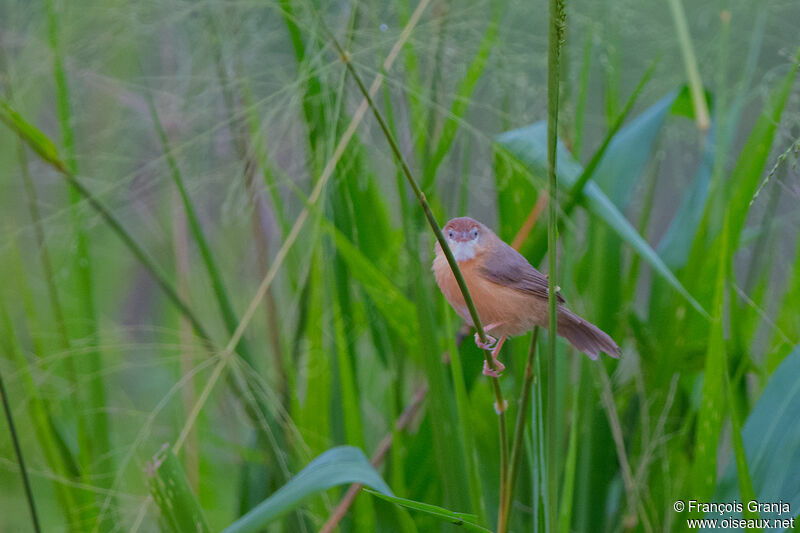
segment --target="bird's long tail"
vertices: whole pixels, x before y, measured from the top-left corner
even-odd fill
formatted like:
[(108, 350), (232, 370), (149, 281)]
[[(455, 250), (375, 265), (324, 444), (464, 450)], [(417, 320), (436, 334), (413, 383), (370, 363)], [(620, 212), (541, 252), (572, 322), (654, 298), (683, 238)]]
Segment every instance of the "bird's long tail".
[(620, 349), (610, 336), (594, 325), (564, 307), (559, 307), (558, 316), (558, 334), (570, 342), (576, 349), (585, 353), (592, 359), (597, 360), (601, 351), (615, 358), (620, 358)]

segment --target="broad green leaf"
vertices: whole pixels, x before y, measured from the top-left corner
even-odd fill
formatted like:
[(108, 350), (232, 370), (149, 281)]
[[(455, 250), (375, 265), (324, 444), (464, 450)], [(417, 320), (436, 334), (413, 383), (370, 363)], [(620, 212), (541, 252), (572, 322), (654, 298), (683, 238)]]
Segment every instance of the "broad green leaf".
[(317, 457), (280, 489), (249, 512), (225, 529), (224, 533), (260, 532), (266, 525), (300, 505), (305, 498), (341, 484), (359, 483), (368, 486), (382, 494), (393, 496), (392, 491), (373, 467), (360, 449), (348, 446), (334, 447)]
[[(800, 427), (797, 421), (797, 414), (800, 410), (800, 344), (784, 360), (773, 374), (747, 420), (742, 431), (742, 438), (755, 494), (758, 502), (784, 502), (791, 508), (791, 513), (759, 512), (761, 518), (778, 518), (787, 519), (796, 515), (800, 504)], [(743, 501), (739, 491), (736, 462), (731, 461), (718, 482), (712, 501), (720, 502)], [(725, 516), (741, 517), (740, 512)], [(724, 518), (716, 514), (714, 518)]]
[(148, 465), (148, 486), (153, 499), (160, 511), (165, 530), (177, 533), (211, 533), (204, 515), (186, 477), (185, 473), (179, 461), (169, 446), (165, 444), (153, 458)]
[[(688, 292), (649, 244), (642, 237), (608, 197), (593, 180), (589, 180), (584, 189), (585, 205), (588, 210), (602, 219), (625, 241), (652, 266), (655, 272), (662, 277), (690, 303), (700, 313), (707, 317), (706, 312)], [(546, 122), (538, 122), (529, 126), (501, 134), (496, 140), (499, 146), (517, 159), (535, 176), (544, 176), (546, 171)], [(582, 171), (582, 167), (569, 153), (560, 141), (557, 152), (557, 168), (559, 175), (559, 183), (565, 190), (573, 185)]]
[(367, 489), (365, 491), (379, 498), (407, 508), (425, 513), (458, 526), (462, 526), (470, 531), (489, 532), (491, 531), (481, 526), (476, 523), (477, 517), (476, 515), (451, 511), (447, 509), (433, 505), (406, 499), (397, 497)]

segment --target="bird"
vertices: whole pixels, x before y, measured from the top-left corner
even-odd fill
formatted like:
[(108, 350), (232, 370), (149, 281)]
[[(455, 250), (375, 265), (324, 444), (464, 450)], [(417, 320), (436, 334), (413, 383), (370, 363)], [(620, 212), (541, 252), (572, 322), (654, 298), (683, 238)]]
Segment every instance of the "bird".
[[(490, 350), (496, 369), (491, 368), (485, 360), (482, 374), (497, 378), (506, 367), (497, 359), (500, 350), (507, 337), (520, 335), (539, 326), (548, 327), (548, 277), (537, 270), (516, 250), (504, 242), (487, 226), (469, 217), (456, 217), (447, 222), (443, 229), (443, 235), (459, 267), (486, 333), (486, 342), (482, 342), (476, 331), (475, 342), (481, 348)], [(564, 298), (557, 289), (557, 333), (595, 361), (602, 351), (614, 358), (620, 358), (620, 348), (610, 336), (566, 307)], [(463, 296), (439, 242), (437, 240), (432, 268), (436, 281), (444, 296), (460, 317), (474, 327), (473, 321)], [(489, 331), (498, 337), (488, 336)]]

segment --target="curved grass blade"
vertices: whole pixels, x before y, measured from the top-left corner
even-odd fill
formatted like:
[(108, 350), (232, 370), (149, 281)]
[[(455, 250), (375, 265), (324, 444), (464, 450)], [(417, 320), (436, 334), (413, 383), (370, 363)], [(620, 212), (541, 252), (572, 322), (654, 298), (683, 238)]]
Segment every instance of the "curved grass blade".
[[(17, 460), (28, 505), (34, 531), (38, 533), (41, 531), (34, 495), (31, 487), (29, 478), (18, 436), (16, 429), (10, 404), (2, 375), (0, 372), (0, 396), (2, 399), (3, 408), (13, 446)], [(5, 310), (0, 306), (0, 310), (5, 316)]]
[(330, 449), (316, 458), (281, 488), (241, 518), (226, 528), (223, 533), (243, 533), (260, 531), (269, 523), (298, 507), (305, 498), (338, 485), (354, 483), (360, 483), (373, 488), (382, 494), (392, 496), (392, 491), (380, 476), (360, 449), (349, 446), (341, 446)]
[(179, 461), (167, 443), (165, 443), (147, 466), (148, 486), (154, 501), (161, 511), (161, 519), (165, 526), (164, 530), (179, 533), (210, 533), (210, 529), (197, 499), (192, 491), (185, 473)]
[(462, 526), (466, 529), (471, 531), (486, 532), (492, 531), (474, 523), (478, 519), (476, 515), (451, 511), (447, 509), (433, 505), (406, 499), (367, 489), (364, 491), (379, 498), (398, 505), (430, 515), (458, 526)]

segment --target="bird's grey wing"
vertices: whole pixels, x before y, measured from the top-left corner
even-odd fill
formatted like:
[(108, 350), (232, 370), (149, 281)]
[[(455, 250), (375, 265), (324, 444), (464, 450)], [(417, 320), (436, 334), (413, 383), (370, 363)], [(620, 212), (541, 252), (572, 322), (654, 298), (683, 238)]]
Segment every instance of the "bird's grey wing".
[[(548, 277), (537, 270), (520, 254), (512, 247), (501, 241), (499, 249), (488, 255), (481, 269), (482, 275), (488, 280), (498, 284), (537, 296), (543, 299), (548, 299)], [(558, 301), (563, 304), (564, 300), (561, 294), (557, 294)]]

